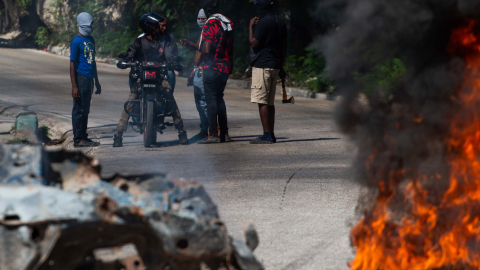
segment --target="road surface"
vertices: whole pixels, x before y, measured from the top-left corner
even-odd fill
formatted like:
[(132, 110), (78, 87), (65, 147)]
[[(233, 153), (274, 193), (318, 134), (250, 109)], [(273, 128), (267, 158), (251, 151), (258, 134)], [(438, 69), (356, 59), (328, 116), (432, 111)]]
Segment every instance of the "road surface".
[[(182, 177), (195, 179), (203, 183), (219, 207), (220, 214), (231, 234), (238, 238), (242, 237), (242, 221), (253, 220), (260, 236), (260, 245), (255, 253), (268, 269), (321, 270), (348, 269), (347, 262), (354, 257), (348, 237), (360, 188), (351, 179), (350, 165), (356, 150), (337, 130), (332, 119), (335, 102), (297, 98), (295, 105), (283, 105), (277, 94), (277, 121), (276, 132), (279, 142), (274, 145), (250, 145), (249, 141), (262, 133), (257, 106), (249, 102), (249, 90), (239, 89), (227, 89), (225, 97), (228, 111), (230, 134), (235, 142), (215, 145), (179, 145), (176, 131), (171, 127), (163, 134), (158, 136), (159, 143), (156, 148), (147, 149), (143, 147), (142, 136), (129, 130), (125, 135), (123, 148), (112, 148), (112, 133), (99, 136), (102, 145), (94, 150), (92, 154), (98, 157), (104, 169), (103, 176), (109, 176), (116, 172), (131, 174), (151, 172), (168, 172)], [(34, 50), (0, 49), (0, 100), (28, 107), (32, 110), (49, 112), (64, 116), (65, 121), (70, 121), (72, 105), (68, 58)], [(98, 69), (103, 91), (102, 95), (93, 97), (89, 127), (114, 127), (118, 121), (124, 103), (128, 97), (128, 71), (122, 71), (111, 65), (99, 64)], [(179, 78), (175, 95), (190, 138), (198, 132), (199, 118), (194, 104), (193, 89), (186, 87), (186, 80)]]

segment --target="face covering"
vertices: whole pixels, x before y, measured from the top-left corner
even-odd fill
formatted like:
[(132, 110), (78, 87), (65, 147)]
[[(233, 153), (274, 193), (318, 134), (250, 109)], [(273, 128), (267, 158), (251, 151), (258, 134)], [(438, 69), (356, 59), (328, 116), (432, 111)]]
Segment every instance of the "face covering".
[(91, 15), (85, 12), (83, 12), (79, 14), (77, 18), (77, 22), (79, 26), (79, 30), (80, 34), (84, 36), (88, 36), (92, 33), (94, 28), (93, 19)]
[(271, 4), (266, 4), (258, 3), (260, 4), (256, 4), (257, 8), (257, 14), (260, 19), (266, 15), (275, 13), (274, 12), (274, 6)]
[[(206, 15), (203, 9), (201, 9), (198, 14), (197, 18), (202, 18), (207, 19)], [(203, 28), (206, 23), (206, 20), (201, 20), (197, 19), (197, 23), (200, 28)]]

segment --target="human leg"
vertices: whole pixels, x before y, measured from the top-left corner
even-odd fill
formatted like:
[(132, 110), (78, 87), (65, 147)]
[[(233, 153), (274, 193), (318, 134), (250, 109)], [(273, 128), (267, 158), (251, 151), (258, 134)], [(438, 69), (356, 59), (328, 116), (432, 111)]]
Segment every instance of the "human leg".
[(173, 92), (174, 92), (176, 84), (176, 76), (174, 71), (170, 70), (168, 72), (168, 82), (171, 87), (172, 91)]
[(88, 129), (88, 119), (89, 115), (92, 96), (93, 86), (93, 80), (87, 78), (84, 89), (79, 89), (82, 101), (83, 108), (82, 119), (82, 126), (81, 130), (82, 134), (82, 139), (84, 140), (88, 140), (87, 127)]
[[(123, 109), (121, 116), (121, 117), (117, 126), (117, 131), (122, 133), (126, 131), (128, 126), (128, 121), (130, 117), (130, 115), (124, 110)], [(137, 99), (138, 95), (138, 92), (134, 91), (136, 92), (131, 91), (128, 100), (133, 100)], [(134, 104), (132, 103), (128, 103), (126, 107), (129, 113), (133, 111)]]
[(227, 114), (226, 105), (224, 99), (224, 93), (226, 85), (228, 78), (228, 74), (218, 72), (218, 78), (216, 82), (217, 84), (217, 98), (218, 118), (218, 122), (220, 127), (220, 131), (221, 131), (220, 135), (222, 138), (227, 135), (228, 135), (228, 127)]
[(252, 94), (251, 101), (258, 104), (260, 117), (264, 133), (263, 135), (255, 139), (250, 143), (272, 143), (276, 141), (274, 133), (275, 113), (274, 100), (275, 102), (276, 81), (278, 76), (279, 70), (254, 68), (252, 80)]
[(258, 104), (260, 117), (264, 133), (265, 132), (270, 132), (269, 117), (269, 110), (268, 108), (269, 106), (265, 104)]
[[(113, 147), (121, 147), (123, 146), (122, 142), (123, 138), (123, 134), (127, 129), (128, 125), (128, 121), (130, 116), (124, 109), (122, 112), (119, 122), (117, 126), (117, 132), (114, 136), (114, 140)], [(133, 100), (137, 99), (138, 95), (138, 91), (131, 91), (128, 100)], [(132, 103), (128, 103), (126, 108), (130, 113), (133, 109), (134, 105)]]
[(194, 94), (197, 111), (198, 111), (200, 119), (200, 125), (201, 133), (208, 133), (208, 127), (207, 108), (207, 104), (205, 98), (204, 91), (198, 87), (194, 85)]
[(269, 105), (268, 108), (269, 113), (268, 114), (268, 120), (270, 132), (274, 143), (275, 141), (276, 143), (275, 130), (274, 132), (275, 126), (275, 106), (273, 105)]
[(213, 69), (204, 69), (204, 80), (205, 94), (207, 106), (207, 113), (209, 128), (209, 137), (219, 137), (217, 126), (218, 109), (217, 100), (217, 85), (216, 81), (217, 79), (216, 75), (217, 75)]
[(91, 98), (92, 80), (86, 77), (79, 73), (78, 72), (76, 76), (78, 89), (79, 89), (80, 97), (74, 100), (74, 104), (72, 112), (72, 124), (74, 136), (74, 147), (83, 147), (96, 146), (99, 144), (92, 141), (88, 140), (86, 132), (88, 124), (88, 116)]
[(203, 76), (201, 77), (198, 76), (199, 72), (199, 70), (197, 67), (194, 74), (194, 94), (197, 111), (199, 112), (200, 122), (200, 127), (201, 131), (200, 133), (203, 137), (205, 133), (206, 134), (208, 135), (208, 126), (207, 109), (207, 105), (205, 97), (205, 93), (203, 81)]
[(276, 142), (275, 131), (275, 112), (276, 114), (275, 105), (275, 99), (277, 82), (279, 75), (280, 70), (276, 69), (267, 69), (265, 77), (266, 81), (266, 85), (268, 82), (268, 120), (269, 128), (273, 142), (275, 143)]
[(254, 67), (252, 71), (252, 78), (251, 101), (253, 103), (257, 103), (258, 105), (260, 118), (264, 132), (270, 132), (270, 127), (268, 122), (269, 118), (268, 103), (268, 94), (267, 89), (265, 85), (264, 70), (266, 69), (258, 68)]
[[(82, 119), (83, 111), (82, 100), (79, 98), (73, 100), (72, 119), (72, 127), (74, 138), (74, 142), (79, 142), (81, 141), (83, 136), (82, 135), (81, 129), (82, 125)], [(78, 86), (79, 82), (77, 79), (77, 84)]]
[(85, 104), (84, 106), (85, 98), (84, 96), (86, 91), (85, 90), (88, 78), (79, 73), (76, 74), (77, 85), (79, 89), (80, 97), (73, 100), (73, 104), (74, 104), (72, 112), (72, 123), (74, 138), (74, 143), (78, 143), (82, 141), (83, 137), (83, 129), (84, 124), (83, 123), (84, 112)]
[(165, 88), (166, 98), (172, 105), (173, 107), (173, 111), (172, 116), (175, 126), (176, 129), (178, 130), (180, 143), (184, 145), (190, 144), (189, 143), (186, 132), (184, 129), (184, 124), (177, 104), (173, 94), (173, 90), (169, 82), (165, 80), (162, 83), (163, 87)]

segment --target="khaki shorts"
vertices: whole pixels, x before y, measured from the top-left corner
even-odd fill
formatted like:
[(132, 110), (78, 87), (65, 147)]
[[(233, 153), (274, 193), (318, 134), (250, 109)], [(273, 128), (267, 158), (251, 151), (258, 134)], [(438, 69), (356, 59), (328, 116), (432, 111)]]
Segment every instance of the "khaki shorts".
[(253, 67), (252, 73), (251, 102), (254, 103), (270, 105), (274, 105), (276, 90), (277, 81), (280, 69), (262, 68), (257, 68)]

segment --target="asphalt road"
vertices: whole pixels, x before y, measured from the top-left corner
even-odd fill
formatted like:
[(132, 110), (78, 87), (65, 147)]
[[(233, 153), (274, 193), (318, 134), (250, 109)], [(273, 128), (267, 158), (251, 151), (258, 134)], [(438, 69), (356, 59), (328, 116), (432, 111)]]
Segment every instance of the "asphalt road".
[[(144, 149), (141, 135), (129, 130), (125, 135), (123, 148), (112, 148), (112, 134), (100, 135), (102, 146), (96, 148), (92, 154), (98, 157), (104, 168), (103, 175), (108, 176), (116, 172), (131, 174), (151, 172), (167, 172), (202, 182), (219, 207), (221, 217), (226, 223), (230, 233), (237, 238), (242, 238), (242, 221), (253, 220), (260, 236), (260, 245), (255, 253), (268, 269), (322, 270), (348, 269), (347, 263), (353, 256), (348, 236), (360, 187), (349, 180), (351, 176), (350, 165), (356, 150), (337, 130), (332, 118), (335, 102), (297, 98), (296, 105), (283, 105), (277, 94), (277, 123), (276, 132), (279, 142), (274, 145), (250, 145), (249, 141), (262, 133), (256, 104), (250, 104), (248, 89), (227, 89), (225, 98), (228, 112), (230, 133), (235, 142), (215, 145), (179, 145), (176, 131), (172, 128), (167, 129), (166, 134), (158, 136), (159, 143), (156, 148)], [(63, 116), (69, 122), (72, 105), (68, 58), (31, 50), (0, 49), (0, 100), (26, 106), (35, 111), (46, 111)], [(124, 103), (128, 96), (128, 71), (122, 71), (113, 66), (98, 64), (99, 76), (104, 93), (93, 98), (89, 127), (114, 127), (118, 121)], [(192, 88), (186, 88), (186, 79), (177, 79), (176, 98), (190, 137), (197, 134), (199, 122), (194, 100)]]

